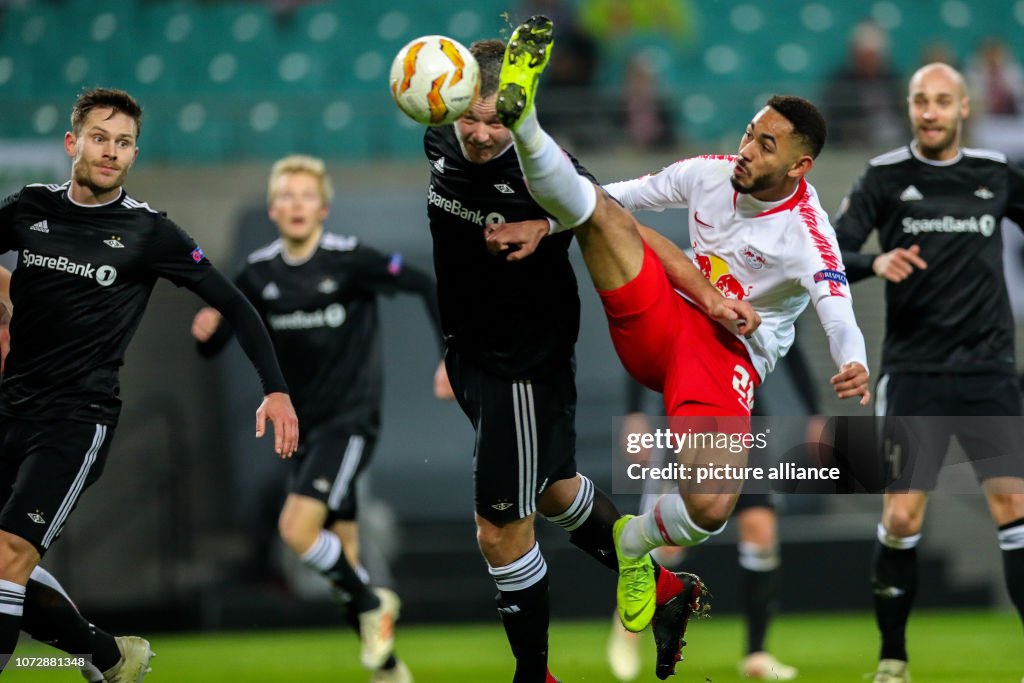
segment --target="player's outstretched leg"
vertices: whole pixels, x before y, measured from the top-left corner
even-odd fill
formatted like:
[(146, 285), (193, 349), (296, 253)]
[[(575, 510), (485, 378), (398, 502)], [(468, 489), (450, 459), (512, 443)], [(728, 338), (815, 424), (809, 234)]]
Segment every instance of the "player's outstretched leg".
[(496, 108), (499, 119), (507, 128), (516, 129), (524, 114), (531, 113), (540, 75), (547, 65), (553, 44), (553, 22), (547, 17), (537, 15), (529, 18), (514, 31), (507, 45), (501, 72)]
[(534, 103), (540, 75), (547, 65), (553, 43), (553, 24), (547, 17), (536, 16), (530, 18), (516, 29), (507, 45), (499, 81), (495, 106), (500, 121), (511, 132), (521, 167), (533, 198), (565, 228), (574, 228), (590, 217), (597, 203), (597, 190), (588, 178), (582, 177), (557, 144), (539, 125)]

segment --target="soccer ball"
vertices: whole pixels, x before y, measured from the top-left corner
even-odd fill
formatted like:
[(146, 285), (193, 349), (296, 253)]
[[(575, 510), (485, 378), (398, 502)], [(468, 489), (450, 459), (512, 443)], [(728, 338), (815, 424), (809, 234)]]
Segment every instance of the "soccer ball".
[(397, 53), (390, 70), (391, 93), (398, 107), (408, 116), (419, 123), (432, 126), (448, 124), (461, 117), (472, 104), (479, 90), (479, 66), (469, 50), (456, 40), (441, 35), (427, 35), (412, 40)]

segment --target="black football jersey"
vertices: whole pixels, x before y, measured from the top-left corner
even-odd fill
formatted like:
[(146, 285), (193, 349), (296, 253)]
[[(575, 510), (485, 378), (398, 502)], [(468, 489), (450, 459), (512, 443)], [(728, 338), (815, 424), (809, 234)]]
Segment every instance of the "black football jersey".
[(1004, 217), (1024, 226), (1024, 174), (997, 151), (963, 148), (959, 156), (947, 162), (934, 162), (919, 156), (913, 146), (905, 146), (875, 158), (842, 204), (834, 222), (848, 276), (852, 281), (873, 275), (872, 263), (877, 254), (857, 254), (872, 229), (877, 229), (882, 252), (919, 245), (928, 268), (916, 271), (901, 283), (886, 282), (886, 329), (882, 361), (882, 372), (1014, 372), (1014, 324), (1003, 271), (1003, 245), (1000, 224)]
[[(423, 141), (430, 172), (427, 200), (442, 323), (448, 345), (468, 355), (489, 372), (508, 379), (542, 376), (571, 359), (579, 327), (580, 306), (575, 276), (567, 255), (573, 234), (569, 230), (543, 239), (535, 253), (521, 262), (508, 262), (503, 255), (493, 256), (486, 250), (484, 232), (486, 224), (545, 218), (549, 215), (529, 195), (513, 146), (486, 164), (473, 164), (464, 157), (452, 126), (428, 128)], [(578, 163), (579, 173), (591, 177)]]
[[(270, 333), (301, 424), (308, 428), (329, 420), (372, 435), (379, 429), (383, 382), (377, 294), (390, 295), (407, 288), (403, 274), (407, 268), (400, 254), (383, 254), (358, 242), (357, 238), (325, 233), (317, 249), (302, 263), (288, 262), (281, 239), (252, 253), (235, 282), (261, 315)], [(425, 345), (433, 353), (437, 347), (428, 341)]]
[(127, 345), (137, 328), (158, 276), (194, 289), (213, 269), (193, 239), (163, 214), (123, 193), (116, 199), (103, 205), (79, 205), (68, 195), (69, 182), (62, 185), (29, 185), (0, 203), (0, 252), (17, 251), (17, 267), (12, 274), (11, 297), (15, 309), (11, 327), (12, 344), (0, 390), (0, 413), (24, 419), (72, 419), (93, 423), (116, 424), (120, 409), (118, 374)]

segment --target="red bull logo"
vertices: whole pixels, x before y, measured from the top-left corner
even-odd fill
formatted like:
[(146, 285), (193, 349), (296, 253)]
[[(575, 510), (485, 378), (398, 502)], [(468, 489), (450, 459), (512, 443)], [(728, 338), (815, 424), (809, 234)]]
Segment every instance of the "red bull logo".
[(766, 263), (766, 258), (761, 252), (750, 245), (745, 245), (741, 251), (741, 255), (746, 261), (749, 266), (755, 270), (759, 270), (765, 267)]
[(727, 263), (722, 259), (713, 255), (704, 255), (697, 253), (694, 258), (695, 263), (704, 277), (716, 287), (725, 297), (740, 300), (749, 295), (753, 287), (746, 287), (731, 273)]

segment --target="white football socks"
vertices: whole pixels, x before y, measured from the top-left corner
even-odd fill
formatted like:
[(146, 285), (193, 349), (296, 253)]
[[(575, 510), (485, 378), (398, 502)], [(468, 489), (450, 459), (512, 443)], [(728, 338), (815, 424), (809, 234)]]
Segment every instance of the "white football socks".
[(531, 194), (540, 206), (550, 213), (558, 222), (561, 229), (574, 228), (590, 218), (594, 211), (597, 202), (596, 189), (591, 181), (578, 173), (572, 162), (555, 141), (540, 126), (536, 116), (536, 107), (531, 107), (512, 132), (521, 168)]
[(698, 526), (691, 519), (682, 498), (679, 494), (668, 494), (661, 496), (650, 511), (629, 521), (624, 528), (620, 540), (620, 548), (628, 556), (639, 557), (658, 547), (669, 545), (688, 547), (697, 545), (712, 536), (720, 534), (724, 530), (725, 525), (714, 531), (709, 531)]

